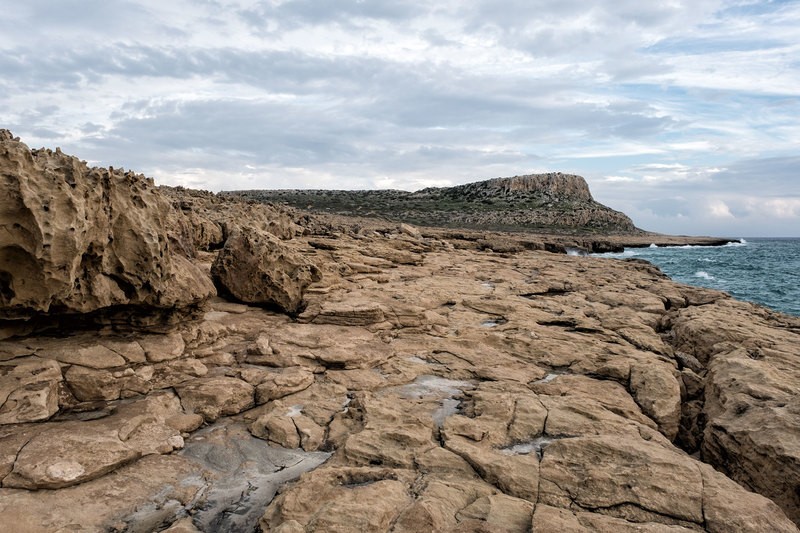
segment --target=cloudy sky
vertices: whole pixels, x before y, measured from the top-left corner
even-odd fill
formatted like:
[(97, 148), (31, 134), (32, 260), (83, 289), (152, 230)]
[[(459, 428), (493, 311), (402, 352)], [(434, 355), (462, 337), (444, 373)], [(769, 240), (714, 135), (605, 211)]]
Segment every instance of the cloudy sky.
[(0, 0), (0, 123), (33, 147), (59, 147), (94, 164), (135, 169), (163, 183), (215, 190), (263, 188), (414, 189), (546, 171), (585, 175), (596, 199), (631, 216), (639, 227), (659, 232), (740, 236), (800, 236), (800, 0), (456, 0), (136, 0)]

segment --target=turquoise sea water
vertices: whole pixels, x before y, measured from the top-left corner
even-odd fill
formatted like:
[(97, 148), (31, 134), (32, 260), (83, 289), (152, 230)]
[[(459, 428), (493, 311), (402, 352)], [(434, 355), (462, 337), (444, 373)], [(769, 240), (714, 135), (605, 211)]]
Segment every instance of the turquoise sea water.
[(695, 246), (632, 248), (618, 254), (598, 254), (605, 257), (627, 258), (632, 257), (644, 259), (656, 265), (666, 274), (678, 282), (725, 291), (738, 299), (754, 302), (788, 314), (800, 316), (800, 238), (784, 239), (747, 238), (739, 242), (717, 247), (701, 247)]

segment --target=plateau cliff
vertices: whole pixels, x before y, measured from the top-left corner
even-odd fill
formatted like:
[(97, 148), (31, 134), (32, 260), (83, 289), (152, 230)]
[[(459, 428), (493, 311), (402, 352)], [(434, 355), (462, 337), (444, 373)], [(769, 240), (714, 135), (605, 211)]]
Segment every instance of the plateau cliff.
[(426, 226), (509, 231), (527, 231), (575, 234), (643, 234), (626, 215), (602, 205), (594, 200), (584, 179), (580, 176), (557, 173), (550, 173), (494, 179), (445, 188), (428, 188), (413, 192), (393, 190), (347, 191), (323, 190), (256, 190), (225, 193), (265, 202), (279, 202), (316, 212), (333, 213), (344, 215), (377, 217)]

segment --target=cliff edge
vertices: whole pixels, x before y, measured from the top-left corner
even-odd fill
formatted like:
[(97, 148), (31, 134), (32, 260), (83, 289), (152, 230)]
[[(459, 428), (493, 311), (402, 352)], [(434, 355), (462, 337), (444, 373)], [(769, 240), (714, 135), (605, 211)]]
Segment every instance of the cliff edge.
[(259, 201), (282, 203), (316, 212), (332, 213), (349, 216), (377, 217), (425, 226), (503, 231), (573, 234), (643, 234), (628, 217), (595, 201), (583, 177), (559, 173), (549, 173), (494, 179), (445, 188), (428, 188), (413, 192), (392, 190), (348, 191), (322, 190), (267, 190), (233, 191), (226, 194)]

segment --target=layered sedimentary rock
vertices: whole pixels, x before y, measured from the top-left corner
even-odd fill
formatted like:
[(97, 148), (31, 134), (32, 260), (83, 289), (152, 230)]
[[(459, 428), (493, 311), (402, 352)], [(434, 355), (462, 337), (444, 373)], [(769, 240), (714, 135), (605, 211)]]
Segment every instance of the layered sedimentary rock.
[[(271, 208), (216, 199), (204, 193), (172, 191), (167, 240), (202, 272), (209, 272), (233, 235), (249, 231), (245, 213), (252, 213), (258, 239), (272, 228), (277, 255), (252, 252), (265, 268), (282, 267), (284, 275), (313, 264), (319, 269), (281, 310), (211, 297), (205, 313), (161, 333), (105, 328), (51, 331), (0, 341), (0, 514), (8, 531), (377, 531), (409, 532), (428, 531), (798, 531), (798, 432), (797, 393), (800, 320), (733, 300), (723, 293), (675, 284), (650, 264), (548, 253), (544, 241), (488, 234), (471, 241), (453, 233), (432, 234), (409, 226), (347, 226), (334, 219), (305, 219), (283, 214), (268, 224)], [(281, 246), (297, 255), (295, 267), (280, 261)]]
[(0, 225), (4, 230), (0, 238), (0, 338), (22, 333), (31, 329), (75, 322), (105, 324), (142, 330), (165, 331), (182, 319), (198, 311), (215, 290), (207, 268), (198, 267), (197, 255), (223, 248), (213, 273), (222, 288), (250, 303), (271, 304), (292, 312), (301, 307), (304, 287), (314, 280), (317, 272), (287, 241), (302, 230), (287, 213), (262, 205), (228, 201), (202, 191), (154, 187), (152, 180), (137, 174), (109, 168), (95, 168), (58, 150), (31, 150), (6, 130), (0, 130), (0, 169), (4, 196), (0, 203)]
[[(743, 313), (762, 313), (758, 342), (797, 334), (789, 319), (732, 301), (722, 294), (674, 284), (647, 264), (528, 252), (507, 255), (452, 249), (448, 243), (398, 231), (386, 237), (341, 235), (337, 238), (303, 237), (326, 247), (309, 248), (308, 255), (323, 268), (323, 279), (309, 286), (306, 310), (294, 321), (273, 311), (215, 300), (202, 321), (186, 324), (171, 335), (85, 334), (59, 339), (38, 336), (3, 343), (0, 359), (19, 376), (35, 366), (46, 370), (29, 392), (36, 399), (55, 389), (56, 419), (39, 424), (5, 425), (0, 430), (1, 509), (11, 524), (41, 524), (39, 532), (76, 523), (72, 507), (86, 505), (91, 511), (80, 518), (90, 529), (192, 527), (199, 531), (260, 525), (263, 531), (474, 531), (601, 531), (618, 530), (797, 531), (774, 502), (747, 490), (673, 444), (687, 429), (681, 408), (728, 386), (714, 378), (716, 354), (724, 342), (705, 343), (704, 320), (720, 326), (733, 305)], [(777, 454), (774, 463), (762, 463), (762, 477), (780, 485), (792, 479), (789, 456)], [(376, 260), (376, 247), (419, 254), (418, 262)], [(790, 442), (798, 425), (774, 423), (774, 442)], [(12, 376), (10, 388), (23, 398), (30, 383)], [(101, 491), (110, 491), (102, 509), (92, 502)], [(116, 490), (129, 490), (124, 498), (112, 498)], [(729, 465), (747, 461), (748, 449), (741, 456)], [(243, 466), (257, 460), (260, 470)], [(375, 265), (366, 273), (356, 265)], [(165, 487), (173, 487), (164, 506)], [(32, 419), (25, 408), (20, 421)], [(50, 487), (46, 494), (29, 490)]]

